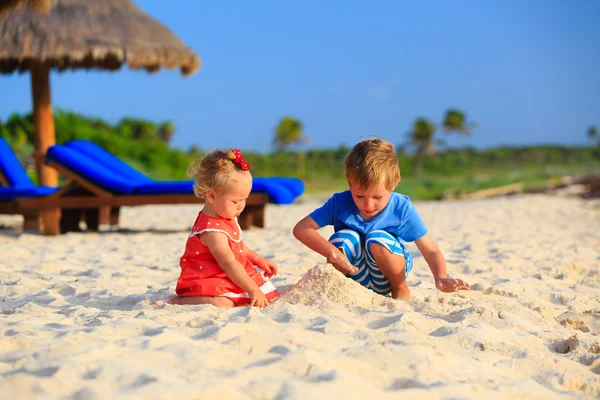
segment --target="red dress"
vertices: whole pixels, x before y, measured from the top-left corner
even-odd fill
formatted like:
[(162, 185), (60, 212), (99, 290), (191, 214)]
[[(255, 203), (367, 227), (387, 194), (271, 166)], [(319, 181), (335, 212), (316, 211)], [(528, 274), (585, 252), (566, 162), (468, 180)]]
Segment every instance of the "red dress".
[(198, 236), (205, 232), (221, 232), (227, 236), (230, 247), (236, 259), (244, 268), (248, 274), (257, 284), (268, 300), (280, 296), (273, 284), (254, 268), (253, 264), (243, 255), (243, 233), (236, 220), (228, 220), (209, 216), (200, 212), (196, 220), (186, 243), (185, 251), (180, 260), (181, 273), (177, 283), (176, 292), (178, 296), (222, 296), (232, 300), (236, 305), (249, 304), (251, 300), (248, 294), (229, 279), (205, 245), (200, 240)]

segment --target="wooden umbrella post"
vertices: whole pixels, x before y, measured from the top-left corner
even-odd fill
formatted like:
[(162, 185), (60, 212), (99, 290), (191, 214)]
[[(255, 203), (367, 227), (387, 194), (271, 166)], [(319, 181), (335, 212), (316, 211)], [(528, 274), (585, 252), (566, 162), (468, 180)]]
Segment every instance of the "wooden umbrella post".
[[(49, 66), (41, 63), (35, 63), (30, 67), (33, 104), (33, 114), (35, 129), (35, 152), (36, 166), (38, 177), (38, 183), (47, 186), (58, 186), (58, 178), (57, 171), (45, 165), (44, 161), (44, 156), (48, 148), (56, 143), (54, 120), (51, 101), (49, 77)], [(42, 217), (44, 225), (44, 232), (48, 235), (56, 235), (60, 234), (60, 209), (47, 209), (42, 212)]]

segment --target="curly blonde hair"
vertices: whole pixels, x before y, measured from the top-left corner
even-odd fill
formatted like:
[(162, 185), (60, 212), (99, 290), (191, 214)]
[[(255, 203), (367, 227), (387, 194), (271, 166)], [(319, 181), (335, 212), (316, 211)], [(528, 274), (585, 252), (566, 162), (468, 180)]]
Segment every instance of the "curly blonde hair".
[(359, 186), (361, 189), (371, 189), (378, 185), (384, 178), (384, 183), (387, 190), (393, 191), (400, 181), (400, 171), (396, 154), (396, 150), (393, 144), (381, 138), (374, 137), (363, 141), (355, 145), (345, 159), (345, 175), (348, 181)]
[(241, 165), (234, 163), (236, 157), (232, 149), (228, 151), (215, 150), (209, 153), (202, 159), (193, 163), (187, 170), (187, 176), (195, 181), (193, 187), (195, 196), (204, 199), (207, 191), (210, 189), (218, 189), (227, 186), (235, 171), (240, 171), (249, 173), (251, 172), (242, 170)]

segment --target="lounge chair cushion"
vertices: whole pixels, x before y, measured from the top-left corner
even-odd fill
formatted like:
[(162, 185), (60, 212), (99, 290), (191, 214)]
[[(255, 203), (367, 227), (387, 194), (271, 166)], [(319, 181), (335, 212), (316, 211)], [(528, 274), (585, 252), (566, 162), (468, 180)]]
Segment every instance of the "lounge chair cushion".
[(261, 180), (264, 179), (276, 182), (281, 185), (287, 188), (295, 198), (296, 198), (303, 194), (305, 189), (304, 183), (300, 179), (291, 177), (267, 177), (263, 178), (253, 178)]
[(0, 170), (9, 182), (12, 187), (19, 188), (34, 188), (35, 186), (9, 145), (3, 138), (0, 138)]
[(129, 180), (132, 184), (139, 185), (153, 182), (153, 180), (147, 176), (133, 168), (123, 161), (93, 142), (86, 140), (73, 140), (65, 143), (64, 145), (68, 147), (76, 150), (90, 157), (114, 172), (118, 175)]
[(12, 200), (16, 198), (21, 198), (40, 197), (49, 195), (55, 192), (58, 188), (54, 187), (40, 186), (35, 186), (31, 188), (28, 188), (0, 187), (0, 201)]
[[(298, 190), (298, 183), (293, 181), (295, 178), (285, 179), (266, 177), (258, 177), (253, 179), (252, 193), (267, 193), (274, 204), (292, 204), (297, 197), (291, 189)], [(193, 181), (188, 180), (186, 181), (157, 181), (137, 186), (134, 190), (134, 194), (193, 194)]]
[(55, 162), (66, 167), (92, 183), (114, 194), (131, 194), (136, 185), (128, 179), (118, 174), (109, 168), (83, 153), (62, 145), (54, 145), (47, 150), (47, 162)]
[(187, 180), (185, 181), (154, 181), (137, 186), (134, 189), (134, 194), (193, 194), (193, 181)]
[(269, 195), (271, 203), (280, 204), (289, 204), (293, 203), (297, 196), (295, 196), (288, 186), (282, 181), (278, 180), (278, 178), (266, 177), (257, 177), (253, 179), (252, 192), (265, 192)]
[[(63, 144), (68, 147), (79, 151), (89, 156), (112, 170), (122, 177), (130, 179), (137, 186), (133, 193), (146, 194), (178, 194), (193, 193), (191, 181), (157, 182), (133, 168), (92, 141), (86, 140), (73, 140)], [(292, 201), (290, 195), (295, 199), (304, 192), (304, 185), (302, 181), (296, 178), (286, 177), (267, 177), (263, 178), (254, 178), (256, 184), (252, 191), (267, 192), (271, 195), (273, 202), (288, 203)], [(285, 189), (289, 190), (291, 194), (285, 193)]]
[[(56, 145), (48, 150), (48, 160), (54, 161), (67, 167), (93, 183), (115, 194), (138, 194), (142, 195), (163, 194), (193, 194), (193, 181), (155, 181), (131, 167), (93, 142), (85, 140), (68, 141), (65, 145)], [(296, 178), (282, 177), (254, 177), (253, 182), (252, 192), (267, 193), (271, 202), (278, 204), (290, 204), (304, 192), (304, 185), (302, 181)]]

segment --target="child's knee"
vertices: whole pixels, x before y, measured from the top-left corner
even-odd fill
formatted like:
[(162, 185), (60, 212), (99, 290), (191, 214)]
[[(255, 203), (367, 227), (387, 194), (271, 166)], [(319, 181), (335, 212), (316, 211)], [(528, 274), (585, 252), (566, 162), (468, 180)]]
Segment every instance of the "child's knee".
[(390, 250), (385, 246), (377, 242), (371, 242), (369, 246), (369, 252), (375, 256), (379, 256), (377, 255), (383, 256), (391, 254)]
[(356, 232), (348, 229), (344, 229), (336, 232), (329, 238), (329, 242), (339, 249), (343, 251), (347, 255), (352, 254), (356, 254), (361, 253), (361, 249), (362, 245), (361, 243), (359, 234)]
[(404, 259), (403, 255), (398, 254), (394, 254), (388, 247), (380, 243), (376, 242), (371, 242), (369, 246), (369, 251), (375, 260), (387, 258), (397, 258), (397, 262), (405, 263), (405, 259)]
[(379, 270), (392, 284), (398, 282), (406, 280), (406, 260), (403, 255), (395, 254), (390, 251), (386, 246), (378, 243), (372, 243), (370, 246), (370, 252)]

